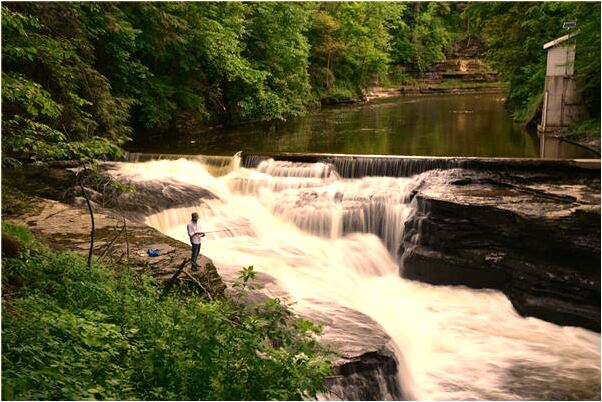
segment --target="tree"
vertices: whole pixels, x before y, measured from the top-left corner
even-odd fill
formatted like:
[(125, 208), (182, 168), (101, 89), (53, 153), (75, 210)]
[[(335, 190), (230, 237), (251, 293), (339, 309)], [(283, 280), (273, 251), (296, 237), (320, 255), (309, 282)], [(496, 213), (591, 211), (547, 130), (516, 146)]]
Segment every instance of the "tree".
[(406, 5), (399, 3), (340, 2), (342, 3), (319, 3), (312, 14), (312, 25), (309, 36), (312, 49), (310, 61), (313, 87), (318, 96), (335, 99), (351, 98), (360, 94), (364, 88), (377, 84), (387, 75), (390, 61), (389, 57), (391, 38), (390, 30), (400, 22), (401, 14)]
[(397, 63), (410, 66), (421, 73), (426, 71), (436, 63), (445, 61), (445, 52), (451, 43), (452, 35), (449, 29), (445, 24), (444, 17), (451, 13), (449, 4), (441, 2), (415, 2), (403, 13), (403, 23), (397, 25), (394, 29), (394, 36), (392, 58)]
[(600, 39), (601, 25), (600, 3), (592, 3), (580, 2), (575, 4), (574, 18), (577, 20), (577, 28), (580, 33), (577, 38), (575, 68), (577, 82), (583, 98), (592, 116), (598, 119), (600, 118), (600, 95), (601, 91), (600, 76), (601, 69), (600, 62), (601, 58), (600, 55), (601, 43)]
[(39, 160), (73, 157), (96, 157), (120, 152), (119, 145), (126, 141), (131, 130), (127, 123), (131, 99), (113, 96), (108, 80), (94, 68), (94, 56), (91, 41), (93, 36), (92, 21), (100, 11), (90, 3), (4, 3), (2, 10), (2, 24), (4, 31), (2, 42), (3, 70), (2, 74), (3, 120), (4, 137), (3, 154), (5, 161), (15, 161), (6, 157), (24, 155)]

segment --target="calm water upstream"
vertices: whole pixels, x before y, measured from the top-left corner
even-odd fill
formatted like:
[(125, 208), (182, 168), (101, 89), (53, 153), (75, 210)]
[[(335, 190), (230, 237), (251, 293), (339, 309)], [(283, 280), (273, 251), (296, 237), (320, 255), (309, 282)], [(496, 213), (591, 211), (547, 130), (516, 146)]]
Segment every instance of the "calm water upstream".
[(225, 129), (217, 129), (196, 135), (191, 135), (178, 141), (162, 141), (154, 145), (139, 147), (135, 151), (163, 153), (230, 155), (240, 150), (249, 153), (306, 152), (352, 154), (500, 157), (586, 158), (599, 157), (588, 150), (575, 145), (550, 139), (542, 146), (536, 134), (525, 129), (514, 123), (504, 107), (505, 95), (500, 93), (435, 96), (400, 96), (370, 103), (326, 108), (286, 122), (254, 125)]

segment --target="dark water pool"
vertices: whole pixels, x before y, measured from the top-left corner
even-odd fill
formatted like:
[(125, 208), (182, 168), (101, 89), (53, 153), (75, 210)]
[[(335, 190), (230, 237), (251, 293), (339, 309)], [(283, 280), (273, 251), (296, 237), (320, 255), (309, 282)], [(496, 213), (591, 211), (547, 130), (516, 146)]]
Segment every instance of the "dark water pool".
[(353, 154), (498, 157), (590, 158), (599, 156), (583, 147), (548, 138), (544, 147), (537, 135), (514, 123), (504, 107), (504, 93), (435, 96), (400, 96), (370, 103), (326, 108), (286, 122), (262, 124), (225, 129), (216, 129), (177, 140), (163, 140), (147, 146), (136, 147), (135, 151), (166, 153), (230, 155), (240, 150), (249, 153), (306, 152)]

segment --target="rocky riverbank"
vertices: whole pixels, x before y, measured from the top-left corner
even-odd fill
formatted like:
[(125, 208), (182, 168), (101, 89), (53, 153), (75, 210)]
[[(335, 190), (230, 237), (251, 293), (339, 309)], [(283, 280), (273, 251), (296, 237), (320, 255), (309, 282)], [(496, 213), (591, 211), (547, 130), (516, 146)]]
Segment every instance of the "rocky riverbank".
[(575, 175), (509, 172), (478, 172), (467, 170), (453, 169), (442, 175), (433, 176), (414, 196), (415, 214), (407, 221), (401, 251), (401, 270), (404, 277), (434, 284), (463, 285), (475, 288), (492, 288), (502, 290), (509, 298), (519, 313), (525, 316), (533, 316), (563, 325), (574, 325), (600, 331), (600, 171)]
[[(189, 258), (190, 246), (171, 238), (144, 224), (142, 218), (147, 213), (156, 212), (170, 207), (191, 205), (203, 197), (213, 197), (212, 194), (194, 189), (149, 182), (149, 186), (137, 186), (137, 192), (125, 193), (103, 206), (103, 194), (98, 187), (88, 187), (87, 192), (93, 205), (95, 228), (94, 259), (128, 260), (136, 272), (148, 274), (164, 280), (171, 278), (182, 262)], [(54, 249), (75, 251), (86, 256), (89, 248), (90, 219), (85, 200), (75, 182), (75, 172), (66, 169), (40, 165), (14, 171), (8, 171), (3, 179), (3, 218), (10, 223), (28, 226), (35, 234), (41, 237)], [(345, 309), (336, 318), (321, 316), (308, 312), (302, 315), (323, 325), (322, 341), (336, 351), (335, 374), (327, 379), (328, 392), (323, 398), (347, 400), (401, 400), (405, 394), (398, 384), (399, 364), (391, 348), (389, 337), (379, 325), (357, 311)], [(201, 255), (200, 262), (204, 269), (193, 273), (188, 266), (177, 279), (194, 288), (199, 282), (210, 298), (228, 297), (227, 283), (234, 278), (230, 272), (224, 277), (214, 265), (209, 257)], [(148, 257), (147, 249), (159, 249), (161, 256)], [(259, 274), (258, 282), (271, 281), (267, 275)], [(261, 293), (258, 298), (266, 298)], [(14, 188), (18, 183), (20, 190)]]

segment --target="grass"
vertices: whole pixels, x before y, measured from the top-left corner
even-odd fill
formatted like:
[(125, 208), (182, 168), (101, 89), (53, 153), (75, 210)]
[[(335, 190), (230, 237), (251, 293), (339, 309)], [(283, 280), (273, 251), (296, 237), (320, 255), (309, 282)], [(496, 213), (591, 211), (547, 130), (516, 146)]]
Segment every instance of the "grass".
[(28, 228), (22, 226), (9, 224), (3, 221), (1, 227), (3, 236), (4, 235), (10, 236), (20, 241), (24, 245), (28, 247), (33, 247), (36, 242), (35, 236), (33, 234)]
[(585, 137), (589, 139), (600, 139), (601, 127), (600, 117), (594, 117), (596, 118), (591, 118), (575, 123), (568, 128), (569, 135), (576, 136), (581, 136)]

